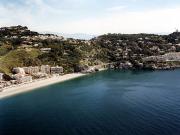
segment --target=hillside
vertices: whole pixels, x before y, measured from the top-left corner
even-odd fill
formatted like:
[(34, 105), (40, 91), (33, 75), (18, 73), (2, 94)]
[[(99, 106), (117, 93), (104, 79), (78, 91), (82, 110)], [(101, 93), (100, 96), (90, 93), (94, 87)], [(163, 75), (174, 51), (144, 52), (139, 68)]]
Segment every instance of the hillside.
[(148, 61), (143, 59), (151, 56), (155, 56), (159, 57), (167, 53), (176, 53), (180, 52), (180, 32), (175, 32), (169, 35), (139, 34), (134, 34), (130, 35), (126, 34), (109, 34), (100, 36), (89, 40), (67, 39), (63, 37), (52, 34), (39, 34), (38, 32), (30, 31), (27, 27), (19, 26), (14, 26), (10, 27), (6, 27), (0, 28), (0, 72), (10, 73), (13, 67), (22, 66), (41, 65), (43, 64), (63, 66), (66, 72), (82, 71), (81, 70), (88, 66), (98, 65), (104, 63), (110, 63), (115, 62), (112, 66), (116, 68), (151, 69), (160, 68), (169, 66), (178, 67), (179, 65), (176, 59), (174, 65), (173, 62), (174, 61), (168, 62), (166, 60), (162, 61)]
[[(155, 66), (160, 66), (157, 64), (162, 64), (162, 62), (156, 61), (151, 61), (147, 62), (142, 59), (151, 56), (159, 56), (172, 52), (176, 52), (176, 53), (180, 52), (180, 33), (176, 32), (166, 36), (162, 35), (146, 34), (130, 34), (132, 35), (124, 34), (111, 34), (103, 35), (93, 39), (92, 40), (94, 43), (100, 45), (103, 50), (106, 50), (107, 55), (109, 63), (110, 62), (116, 62), (115, 67), (118, 68), (131, 68), (140, 69), (138, 68), (152, 69), (152, 63), (154, 67)], [(167, 65), (162, 65), (162, 66), (158, 67), (160, 68)], [(166, 61), (163, 61), (167, 64)]]
[(27, 27), (17, 26), (0, 28), (0, 71), (2, 72), (9, 73), (13, 67), (19, 66), (40, 65), (45, 64), (52, 65), (56, 65), (63, 66), (66, 72), (73, 72), (77, 70), (79, 71), (81, 66), (83, 68), (84, 65), (90, 66), (96, 64), (101, 63), (100, 53), (101, 49), (96, 45), (92, 45), (90, 41), (82, 40), (71, 39), (67, 39), (63, 37), (52, 34), (40, 34), (36, 32), (30, 31)]

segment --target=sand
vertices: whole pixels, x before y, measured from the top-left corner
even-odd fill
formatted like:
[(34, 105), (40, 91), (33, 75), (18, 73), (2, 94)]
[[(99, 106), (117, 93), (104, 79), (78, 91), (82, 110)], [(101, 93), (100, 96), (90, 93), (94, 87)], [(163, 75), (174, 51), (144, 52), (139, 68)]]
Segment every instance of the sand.
[(43, 87), (57, 83), (63, 82), (69, 80), (84, 76), (85, 75), (87, 74), (77, 73), (71, 73), (73, 74), (68, 74), (60, 76), (58, 76), (46, 79), (40, 80), (35, 80), (34, 82), (30, 82), (25, 84), (16, 85), (12, 87), (5, 88), (1, 93), (0, 91), (0, 99), (1, 99), (12, 96), (18, 94), (26, 92), (33, 90), (35, 90), (39, 88)]

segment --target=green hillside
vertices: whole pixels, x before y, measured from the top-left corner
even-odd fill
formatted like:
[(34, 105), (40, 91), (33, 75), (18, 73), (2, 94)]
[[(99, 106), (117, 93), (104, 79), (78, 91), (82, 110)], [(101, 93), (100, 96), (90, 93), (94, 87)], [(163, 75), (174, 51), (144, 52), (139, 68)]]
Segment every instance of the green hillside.
[(3, 56), (0, 57), (0, 71), (6, 73), (10, 73), (13, 67), (26, 66), (36, 65), (40, 65), (41, 63), (41, 61), (37, 58), (40, 54), (39, 50), (35, 49), (33, 49), (29, 51), (23, 50), (24, 49), (20, 49), (16, 50), (13, 50), (9, 52)]
[[(63, 66), (66, 73), (83, 70), (84, 67), (102, 64), (103, 63), (117, 63), (116, 68), (128, 68), (126, 67), (136, 69), (149, 67), (153, 64), (157, 65), (159, 62), (154, 62), (148, 63), (143, 61), (143, 58), (151, 56), (156, 56), (165, 54), (171, 52), (180, 52), (180, 32), (175, 32), (169, 35), (140, 34), (108, 34), (100, 36), (90, 40), (85, 40), (71, 39), (73, 38), (66, 39), (63, 37), (51, 34), (40, 34), (36, 32), (30, 31), (27, 27), (17, 26), (9, 27), (0, 28), (0, 72), (11, 73), (12, 67), (25, 66), (36, 66), (46, 64), (54, 66), (56, 65)], [(158, 65), (163, 65), (162, 63)], [(146, 65), (150, 64), (150, 66)]]

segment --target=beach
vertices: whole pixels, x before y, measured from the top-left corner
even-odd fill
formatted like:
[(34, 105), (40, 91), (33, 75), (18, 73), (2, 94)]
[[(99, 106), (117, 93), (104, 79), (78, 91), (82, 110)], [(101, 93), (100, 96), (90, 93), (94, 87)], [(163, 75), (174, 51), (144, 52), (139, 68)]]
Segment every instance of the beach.
[(25, 84), (13, 85), (15, 86), (5, 88), (1, 93), (0, 91), (0, 99), (12, 96), (18, 94), (26, 92), (33, 90), (37, 90), (35, 89), (43, 87), (57, 83), (63, 82), (69, 80), (84, 76), (85, 75), (87, 74), (79, 73), (71, 73), (73, 74), (68, 74), (60, 76), (56, 76), (49, 78), (38, 80), (34, 80), (33, 82), (23, 83)]

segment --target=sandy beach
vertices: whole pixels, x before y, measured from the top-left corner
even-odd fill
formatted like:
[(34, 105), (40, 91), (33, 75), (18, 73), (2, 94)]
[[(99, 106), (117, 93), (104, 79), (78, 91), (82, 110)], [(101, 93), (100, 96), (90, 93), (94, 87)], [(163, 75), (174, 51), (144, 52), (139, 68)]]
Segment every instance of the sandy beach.
[(38, 88), (43, 87), (57, 83), (73, 79), (86, 75), (87, 74), (77, 73), (71, 73), (73, 74), (68, 74), (60, 76), (53, 77), (45, 79), (39, 80), (35, 80), (35, 81), (24, 84), (16, 85), (12, 87), (5, 88), (1, 93), (0, 91), (0, 99), (12, 96), (18, 94), (26, 92), (33, 90), (36, 90)]

